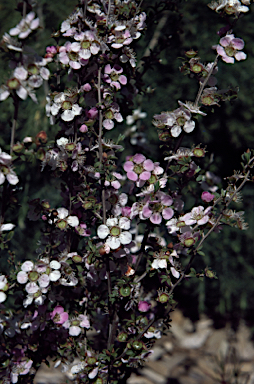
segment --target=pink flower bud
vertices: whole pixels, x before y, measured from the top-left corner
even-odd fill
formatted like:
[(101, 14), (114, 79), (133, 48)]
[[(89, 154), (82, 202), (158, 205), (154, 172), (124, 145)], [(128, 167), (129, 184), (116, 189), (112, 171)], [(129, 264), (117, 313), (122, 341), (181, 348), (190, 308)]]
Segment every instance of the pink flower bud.
[(88, 117), (91, 119), (95, 119), (97, 117), (98, 113), (98, 112), (97, 108), (94, 107), (90, 109), (87, 113)]
[(88, 131), (88, 127), (84, 124), (83, 123), (79, 129), (80, 132), (84, 133)]
[(141, 312), (146, 312), (150, 309), (151, 305), (151, 304), (146, 301), (140, 301), (138, 304), (138, 310)]
[(210, 202), (214, 199), (215, 196), (209, 192), (208, 191), (204, 191), (201, 196), (201, 199), (204, 201), (209, 203)]
[(88, 83), (87, 83), (83, 85), (83, 89), (84, 91), (88, 92), (92, 89), (90, 84)]

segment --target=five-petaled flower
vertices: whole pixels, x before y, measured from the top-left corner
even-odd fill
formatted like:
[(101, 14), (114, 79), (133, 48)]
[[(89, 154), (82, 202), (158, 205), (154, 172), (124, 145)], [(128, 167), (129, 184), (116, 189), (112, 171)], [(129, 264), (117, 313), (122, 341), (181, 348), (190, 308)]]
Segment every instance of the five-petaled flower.
[(130, 229), (130, 220), (126, 217), (121, 217), (119, 218), (110, 218), (106, 220), (106, 225), (104, 224), (100, 225), (97, 230), (98, 237), (102, 239), (108, 238), (107, 239), (105, 243), (105, 244), (109, 246), (112, 250), (114, 250), (118, 248), (122, 245), (126, 245), (131, 243), (132, 239), (132, 236), (130, 232), (127, 231)]
[(31, 12), (27, 14), (25, 18), (24, 18), (18, 23), (16, 27), (12, 28), (9, 32), (10, 35), (13, 36), (18, 36), (18, 38), (23, 39), (25, 39), (31, 32), (39, 27), (40, 22), (39, 18), (36, 18), (35, 20), (35, 13), (33, 12)]
[(68, 320), (68, 313), (66, 312), (64, 312), (64, 308), (60, 306), (56, 306), (53, 311), (53, 312), (50, 313), (50, 317), (52, 321), (56, 324), (62, 324)]
[(240, 51), (244, 48), (244, 42), (243, 40), (239, 38), (235, 38), (234, 34), (230, 34), (220, 39), (220, 44), (213, 47), (222, 58), (222, 60), (226, 62), (227, 63), (234, 63), (235, 59), (238, 61), (243, 60), (245, 60), (247, 56), (244, 52)]

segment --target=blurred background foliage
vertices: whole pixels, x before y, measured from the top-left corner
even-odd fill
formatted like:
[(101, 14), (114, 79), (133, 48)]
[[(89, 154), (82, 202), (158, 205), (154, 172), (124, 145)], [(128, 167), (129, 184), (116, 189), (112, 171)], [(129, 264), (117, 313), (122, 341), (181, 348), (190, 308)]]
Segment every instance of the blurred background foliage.
[[(146, 156), (163, 163), (163, 155), (155, 128), (151, 122), (154, 114), (178, 108), (177, 101), (195, 100), (198, 88), (197, 80), (185, 76), (179, 71), (185, 51), (191, 48), (198, 50), (201, 61), (207, 63), (214, 60), (216, 54), (211, 47), (219, 42), (218, 30), (228, 22), (207, 7), (208, 0), (171, 0), (159, 1), (144, 0), (141, 7), (148, 13), (147, 28), (143, 37), (134, 43), (137, 54), (141, 94), (136, 97), (134, 106), (130, 103), (125, 105), (123, 115), (129, 115), (133, 107), (139, 108), (147, 113), (147, 117), (139, 123), (139, 132), (146, 142), (137, 141), (135, 146), (130, 143), (130, 136), (126, 135), (125, 148), (121, 160), (127, 155), (142, 151)], [(243, 193), (243, 201), (233, 208), (245, 211), (249, 229), (245, 231), (225, 227), (219, 234), (212, 234), (205, 244), (204, 249), (206, 256), (195, 261), (195, 267), (198, 272), (208, 266), (217, 273), (218, 279), (207, 280), (188, 279), (175, 291), (175, 297), (185, 314), (196, 320), (200, 313), (206, 313), (215, 320), (215, 325), (219, 326), (230, 320), (235, 328), (242, 317), (254, 328), (254, 260), (253, 237), (254, 228), (253, 207), (253, 186), (248, 184)], [(234, 30), (235, 36), (244, 39), (246, 46), (244, 50), (248, 56), (247, 60), (233, 65), (219, 62), (218, 81), (218, 89), (239, 88), (238, 97), (235, 101), (223, 103), (220, 107), (215, 106), (213, 111), (202, 108), (208, 115), (197, 120), (195, 130), (184, 138), (181, 145), (186, 147), (201, 143), (207, 146), (208, 156), (215, 155), (210, 170), (223, 179), (232, 174), (234, 169), (240, 169), (241, 154), (248, 148), (254, 148), (254, 137), (253, 133), (254, 117), (253, 95), (254, 87), (254, 40), (253, 17), (254, 4), (250, 12), (239, 19)], [(40, 236), (40, 223), (31, 221), (26, 218), (29, 200), (37, 198), (48, 199), (52, 207), (61, 206), (60, 187), (60, 180), (50, 178), (47, 172), (40, 172), (40, 162), (27, 163), (15, 166), (21, 180), (15, 193), (19, 203), (19, 211), (15, 208), (10, 209), (7, 218), (17, 225), (12, 242), (12, 250), (16, 252), (18, 261), (36, 257), (36, 250)], [(39, 0), (35, 9), (42, 20), (42, 29), (29, 39), (30, 52), (44, 56), (46, 46), (55, 44), (55, 40), (49, 37), (59, 28), (60, 24), (72, 11), (76, 5), (74, 0)], [(18, 120), (17, 139), (21, 141), (27, 136), (35, 136), (38, 131), (45, 130), (51, 141), (59, 128), (50, 125), (44, 113), (45, 99), (48, 89), (47, 84), (40, 92), (37, 105), (30, 100), (21, 103)], [(13, 102), (9, 99), (0, 104), (0, 148), (8, 151), (13, 112)], [(17, 0), (6, 1), (0, 0), (0, 36), (4, 34), (20, 20), (20, 13), (13, 10), (18, 6)], [(4, 51), (0, 58), (0, 76), (3, 83), (12, 71)], [(127, 124), (121, 124), (108, 134), (112, 137), (128, 131)], [(2, 270), (7, 268), (6, 262), (9, 256), (1, 252)], [(142, 57), (150, 53), (149, 59)]]

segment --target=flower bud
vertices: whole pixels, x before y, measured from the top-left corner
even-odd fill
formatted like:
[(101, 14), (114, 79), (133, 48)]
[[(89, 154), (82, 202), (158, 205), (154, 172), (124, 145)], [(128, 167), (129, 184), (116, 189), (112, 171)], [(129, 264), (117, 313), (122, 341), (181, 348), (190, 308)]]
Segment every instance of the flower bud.
[(163, 304), (167, 303), (169, 299), (169, 295), (165, 293), (160, 293), (157, 300), (158, 301)]
[(133, 349), (137, 350), (141, 350), (143, 347), (143, 343), (141, 341), (135, 340), (132, 342), (132, 345)]
[(128, 338), (128, 334), (124, 332), (122, 332), (117, 336), (117, 340), (120, 342), (126, 342), (127, 338)]
[(128, 286), (124, 286), (126, 287), (121, 287), (119, 291), (121, 296), (126, 297), (130, 295), (131, 291), (130, 287)]
[(87, 360), (86, 359), (88, 365), (92, 365), (96, 364), (97, 360), (95, 357), (91, 356), (92, 357), (88, 357)]
[(192, 58), (196, 56), (198, 52), (199, 51), (193, 51), (195, 50), (191, 49), (185, 52), (185, 56), (189, 57), (187, 58)]

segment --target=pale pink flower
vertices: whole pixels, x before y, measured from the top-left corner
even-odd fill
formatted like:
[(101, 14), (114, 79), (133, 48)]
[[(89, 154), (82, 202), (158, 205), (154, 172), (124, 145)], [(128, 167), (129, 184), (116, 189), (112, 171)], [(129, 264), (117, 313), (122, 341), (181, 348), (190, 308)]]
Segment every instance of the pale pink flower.
[[(195, 122), (191, 118), (191, 113), (190, 111), (192, 107), (189, 105), (182, 103), (181, 107), (171, 112), (163, 112), (158, 115), (154, 115), (154, 120), (153, 124), (159, 128), (165, 127), (169, 129), (171, 133), (172, 137), (178, 137), (181, 133), (183, 129), (187, 134), (193, 131), (195, 127)], [(195, 108), (195, 113), (203, 114), (204, 113)]]
[(32, 360), (27, 360), (29, 361), (24, 361), (17, 363), (14, 364), (13, 369), (13, 370), (10, 375), (11, 377), (11, 382), (13, 383), (17, 383), (18, 381), (18, 376), (27, 374), (32, 366), (33, 362)]
[(35, 13), (33, 12), (31, 12), (27, 14), (25, 18), (23, 18), (17, 26), (13, 28), (9, 31), (9, 34), (12, 36), (18, 36), (18, 38), (23, 39), (24, 39), (34, 30), (38, 28), (40, 23), (39, 18), (36, 18), (35, 20)]
[(243, 52), (241, 51), (244, 47), (244, 42), (243, 40), (239, 38), (235, 38), (234, 34), (230, 34), (220, 39), (220, 44), (213, 47), (222, 58), (222, 60), (226, 62), (227, 63), (234, 63), (235, 59), (238, 61), (247, 59), (247, 55)]
[(0, 227), (0, 232), (7, 231), (12, 231), (10, 230), (14, 229), (15, 225), (11, 223), (5, 223), (7, 224), (2, 224)]
[(81, 332), (82, 328), (90, 329), (90, 323), (88, 317), (85, 315), (80, 314), (79, 316), (73, 319), (65, 321), (63, 324), (63, 327), (69, 329), (69, 334), (72, 336), (78, 336)]
[(152, 263), (151, 267), (154, 269), (160, 269), (167, 268), (167, 260), (165, 258), (161, 259), (160, 258), (156, 258)]
[(96, 55), (100, 50), (100, 44), (96, 35), (93, 31), (82, 31), (79, 33), (75, 34), (74, 38), (75, 40), (80, 42), (80, 46), (79, 55), (81, 59), (88, 60), (91, 56), (92, 55)]
[(104, 81), (106, 81), (110, 86), (115, 87), (118, 91), (121, 87), (121, 85), (126, 85), (127, 83), (127, 79), (125, 75), (123, 75), (122, 76), (123, 68), (116, 64), (111, 68), (110, 64), (108, 64), (105, 66), (104, 73)]
[(193, 208), (190, 213), (188, 213), (181, 217), (181, 220), (185, 222), (186, 225), (194, 225), (192, 224), (202, 225), (206, 224), (209, 220), (209, 214), (211, 210), (211, 207), (209, 207), (205, 209), (204, 208), (203, 206), (199, 206)]
[(62, 64), (67, 65), (68, 65), (73, 69), (79, 69), (81, 68), (79, 52), (81, 49), (81, 47), (80, 43), (75, 42), (71, 43), (72, 42), (67, 41), (63, 47), (62, 45), (59, 49), (59, 60)]

